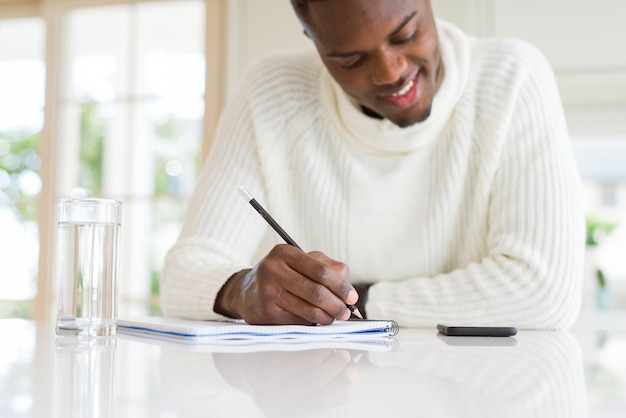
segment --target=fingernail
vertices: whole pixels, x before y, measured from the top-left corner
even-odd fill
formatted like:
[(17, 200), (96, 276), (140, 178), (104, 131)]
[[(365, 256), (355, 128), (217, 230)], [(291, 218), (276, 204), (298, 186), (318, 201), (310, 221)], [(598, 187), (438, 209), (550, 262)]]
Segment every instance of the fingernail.
[(358, 294), (355, 290), (351, 290), (348, 295), (348, 297), (346, 301), (349, 304), (353, 304), (357, 302), (358, 298)]
[(343, 316), (342, 316), (340, 320), (345, 321), (349, 319), (351, 315), (351, 313), (349, 309), (346, 309), (346, 311)]

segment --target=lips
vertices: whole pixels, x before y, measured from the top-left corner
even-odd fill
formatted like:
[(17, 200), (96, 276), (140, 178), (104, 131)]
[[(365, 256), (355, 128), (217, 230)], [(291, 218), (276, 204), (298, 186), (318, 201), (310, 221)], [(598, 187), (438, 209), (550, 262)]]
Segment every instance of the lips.
[(399, 91), (390, 95), (393, 97), (400, 97), (406, 95), (411, 89), (413, 87), (415, 83), (413, 79), (411, 80)]
[(403, 84), (400, 88), (395, 90), (396, 91), (386, 93), (381, 96), (384, 100), (393, 105), (399, 107), (406, 107), (410, 106), (415, 102), (417, 95), (417, 91), (419, 87), (419, 78), (418, 80), (419, 72), (416, 76), (410, 79)]

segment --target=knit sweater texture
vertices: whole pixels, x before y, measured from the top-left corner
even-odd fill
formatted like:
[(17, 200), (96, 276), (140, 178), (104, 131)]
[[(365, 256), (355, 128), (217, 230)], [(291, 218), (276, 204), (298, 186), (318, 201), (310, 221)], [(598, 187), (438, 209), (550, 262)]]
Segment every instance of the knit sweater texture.
[(352, 283), (372, 283), (365, 308), (369, 318), (394, 319), (404, 327), (429, 327), (439, 323), (466, 325), (510, 325), (528, 329), (557, 329), (571, 327), (579, 312), (584, 241), (584, 223), (579, 176), (572, 152), (563, 111), (553, 72), (541, 52), (519, 39), (472, 39), (447, 22), (437, 21), (445, 77), (434, 98), (431, 115), (424, 121), (405, 128), (365, 115), (354, 101), (334, 82), (315, 51), (266, 57), (246, 73), (238, 91), (222, 114), (210, 153), (204, 164), (179, 238), (166, 257), (162, 282), (162, 307), (166, 315), (197, 319), (224, 319), (213, 311), (216, 295), (226, 280), (238, 271), (254, 266), (280, 238), (236, 191), (243, 184), (305, 251), (318, 250), (348, 265)]

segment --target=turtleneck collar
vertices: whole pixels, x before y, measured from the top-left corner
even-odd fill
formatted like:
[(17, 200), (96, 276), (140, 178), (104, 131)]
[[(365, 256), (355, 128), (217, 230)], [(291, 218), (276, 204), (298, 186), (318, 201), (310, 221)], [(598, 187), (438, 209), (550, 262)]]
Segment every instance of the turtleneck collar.
[(396, 154), (409, 152), (428, 144), (441, 133), (465, 88), (470, 64), (469, 43), (467, 36), (459, 29), (448, 22), (437, 20), (437, 24), (442, 63), (444, 71), (443, 80), (435, 95), (430, 116), (426, 120), (404, 128), (399, 127), (388, 120), (370, 117), (364, 114), (359, 104), (342, 90), (325, 68), (322, 71), (320, 83), (322, 101), (334, 123), (343, 131), (352, 143), (367, 152), (372, 153)]

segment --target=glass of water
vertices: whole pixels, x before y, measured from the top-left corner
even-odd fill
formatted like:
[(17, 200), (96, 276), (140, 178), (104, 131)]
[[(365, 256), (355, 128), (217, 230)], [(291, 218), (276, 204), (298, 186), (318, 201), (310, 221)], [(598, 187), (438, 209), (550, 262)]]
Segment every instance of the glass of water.
[(79, 199), (62, 199), (58, 202), (57, 257), (57, 281), (58, 285), (56, 331), (57, 335), (88, 336), (110, 336), (116, 334), (117, 308), (117, 284), (119, 269), (119, 256), (122, 204), (118, 200), (90, 198)]

